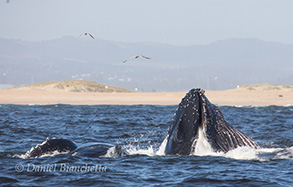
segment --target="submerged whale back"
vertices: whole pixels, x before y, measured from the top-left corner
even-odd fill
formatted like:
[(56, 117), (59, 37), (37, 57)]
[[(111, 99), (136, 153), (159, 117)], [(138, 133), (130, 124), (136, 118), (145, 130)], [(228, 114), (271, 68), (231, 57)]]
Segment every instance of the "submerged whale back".
[(93, 143), (88, 143), (90, 144), (86, 144), (70, 152), (71, 155), (76, 156), (95, 157), (107, 156), (110, 157), (118, 157), (122, 155), (122, 151), (121, 147), (117, 145), (115, 146), (105, 144)]

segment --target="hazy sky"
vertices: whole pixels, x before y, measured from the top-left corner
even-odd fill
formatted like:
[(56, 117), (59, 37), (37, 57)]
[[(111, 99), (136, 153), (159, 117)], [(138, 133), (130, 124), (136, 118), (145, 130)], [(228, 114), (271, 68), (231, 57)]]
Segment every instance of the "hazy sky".
[(29, 40), (30, 41), (37, 41), (55, 39), (65, 36), (74, 36), (78, 37), (81, 33), (88, 32), (101, 39), (116, 41), (135, 42), (156, 42), (177, 45), (207, 44), (219, 40), (233, 37), (242, 38), (252, 37), (270, 41), (274, 41), (293, 44), (293, 0), (11, 0), (7, 4), (5, 0), (0, 0), (0, 38)]

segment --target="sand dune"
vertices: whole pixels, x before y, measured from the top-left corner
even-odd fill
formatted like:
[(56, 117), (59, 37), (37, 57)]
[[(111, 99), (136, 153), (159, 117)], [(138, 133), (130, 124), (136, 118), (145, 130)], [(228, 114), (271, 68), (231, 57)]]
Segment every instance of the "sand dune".
[[(0, 104), (61, 104), (84, 105), (135, 105), (139, 104), (162, 105), (177, 105), (189, 90), (182, 92), (138, 93), (133, 92), (127, 93), (120, 92), (110, 93), (88, 92), (74, 92), (43, 89), (25, 87), (24, 88), (0, 90)], [(293, 91), (292, 87), (280, 87), (277, 89), (268, 89), (265, 86), (261, 89), (253, 89), (253, 87), (241, 87), (233, 90), (217, 91), (206, 91), (206, 95), (212, 103), (217, 105), (240, 106), (247, 106), (254, 105), (252, 106), (285, 105), (293, 105)]]

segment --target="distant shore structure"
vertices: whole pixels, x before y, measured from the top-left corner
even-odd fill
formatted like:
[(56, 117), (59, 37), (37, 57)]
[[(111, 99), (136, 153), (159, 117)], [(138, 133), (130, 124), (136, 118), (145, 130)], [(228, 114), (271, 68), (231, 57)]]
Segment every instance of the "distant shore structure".
[(140, 57), (147, 59), (151, 59), (152, 58), (141, 55), (135, 55), (133, 56), (132, 56), (122, 62), (123, 63), (127, 62), (127, 61), (132, 59), (135, 58), (136, 59)]
[(84, 34), (80, 34), (79, 38), (80, 37), (83, 35), (87, 35), (91, 37), (93, 39), (95, 39), (92, 34), (88, 33), (82, 33)]

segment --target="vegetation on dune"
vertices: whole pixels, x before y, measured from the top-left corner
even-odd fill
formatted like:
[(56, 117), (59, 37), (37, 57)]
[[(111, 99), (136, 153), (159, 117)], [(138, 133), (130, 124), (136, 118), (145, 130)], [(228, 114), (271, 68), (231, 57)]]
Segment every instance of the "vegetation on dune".
[(51, 81), (34, 84), (26, 86), (25, 87), (29, 88), (33, 88), (49, 90), (55, 90), (77, 92), (133, 92), (133, 91), (125, 89), (119, 87), (106, 85), (94, 82), (95, 81), (77, 80), (72, 80), (68, 81)]
[(293, 86), (287, 86), (275, 84), (264, 83), (262, 84), (248, 85), (244, 85), (237, 87), (240, 88), (241, 88), (249, 90), (293, 90)]

